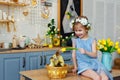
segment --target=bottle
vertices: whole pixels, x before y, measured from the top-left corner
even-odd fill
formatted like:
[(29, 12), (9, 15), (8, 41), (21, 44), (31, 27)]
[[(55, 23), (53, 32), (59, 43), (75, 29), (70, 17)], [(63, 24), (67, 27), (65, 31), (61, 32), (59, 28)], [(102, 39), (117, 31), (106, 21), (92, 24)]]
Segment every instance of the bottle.
[(17, 48), (17, 46), (16, 35), (14, 35), (12, 41), (12, 48)]

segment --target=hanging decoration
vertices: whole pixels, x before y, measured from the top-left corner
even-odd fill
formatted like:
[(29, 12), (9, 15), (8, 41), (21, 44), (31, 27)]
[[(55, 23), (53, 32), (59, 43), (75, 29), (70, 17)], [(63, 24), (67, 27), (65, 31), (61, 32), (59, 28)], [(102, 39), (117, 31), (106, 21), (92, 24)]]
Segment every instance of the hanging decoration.
[(23, 10), (23, 15), (26, 16), (29, 14), (29, 10), (27, 8)]
[(37, 6), (37, 0), (32, 0), (31, 2), (33, 3), (31, 3), (33, 7)]
[(48, 19), (50, 14), (50, 11), (48, 6), (43, 6), (41, 12), (41, 17), (45, 19)]
[(64, 33), (68, 33), (72, 32), (72, 29), (69, 27), (68, 26), (71, 21), (76, 17), (78, 16), (77, 11), (76, 13), (75, 8), (73, 0), (68, 0), (67, 8), (66, 8), (64, 17), (63, 18), (62, 24), (63, 26)]

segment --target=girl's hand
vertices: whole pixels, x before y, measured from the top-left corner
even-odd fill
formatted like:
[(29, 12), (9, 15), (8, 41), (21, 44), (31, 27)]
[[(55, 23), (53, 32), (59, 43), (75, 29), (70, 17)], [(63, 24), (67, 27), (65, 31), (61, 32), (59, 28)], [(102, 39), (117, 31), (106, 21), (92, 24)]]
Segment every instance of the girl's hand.
[(73, 74), (76, 74), (77, 70), (77, 68), (75, 68), (72, 70)]
[(83, 54), (87, 53), (86, 52), (86, 50), (82, 48), (79, 48), (79, 51)]

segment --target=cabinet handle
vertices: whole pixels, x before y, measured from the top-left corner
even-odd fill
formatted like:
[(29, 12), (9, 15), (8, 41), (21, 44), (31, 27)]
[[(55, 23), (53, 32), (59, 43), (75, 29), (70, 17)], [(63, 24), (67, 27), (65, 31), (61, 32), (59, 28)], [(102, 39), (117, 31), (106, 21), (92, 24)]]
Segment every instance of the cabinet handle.
[(25, 58), (25, 57), (23, 57), (23, 68), (25, 68), (25, 63), (26, 65)]
[(46, 65), (46, 56), (44, 56), (44, 65)]
[(71, 61), (71, 59), (65, 59), (67, 60), (63, 60), (66, 61)]
[(41, 65), (42, 65), (42, 61), (43, 63), (42, 59), (43, 61), (42, 56), (40, 56), (41, 61), (40, 64)]

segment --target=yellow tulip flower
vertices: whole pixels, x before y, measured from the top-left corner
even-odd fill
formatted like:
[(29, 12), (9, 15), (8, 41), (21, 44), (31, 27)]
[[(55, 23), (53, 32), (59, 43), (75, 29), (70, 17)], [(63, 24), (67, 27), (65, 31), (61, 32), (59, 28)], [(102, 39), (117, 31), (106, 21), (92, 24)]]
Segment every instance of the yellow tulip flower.
[(100, 45), (100, 48), (104, 48), (104, 45)]
[(108, 44), (111, 46), (113, 46), (113, 42), (112, 41)]
[(107, 47), (104, 47), (105, 52), (107, 49)]
[(101, 40), (98, 40), (98, 43), (101, 43)]
[(106, 42), (103, 38), (102, 43), (104, 45), (106, 45)]
[(111, 40), (109, 37), (107, 40), (108, 44)]
[(119, 45), (119, 44), (118, 40), (116, 43), (115, 41), (115, 45)]
[(115, 48), (118, 49), (119, 47), (119, 45), (116, 45)]
[(101, 50), (100, 49), (97, 45), (97, 50)]
[(66, 48), (62, 48), (61, 51), (64, 52), (66, 51)]
[(117, 53), (120, 54), (120, 47), (118, 50), (117, 48)]

